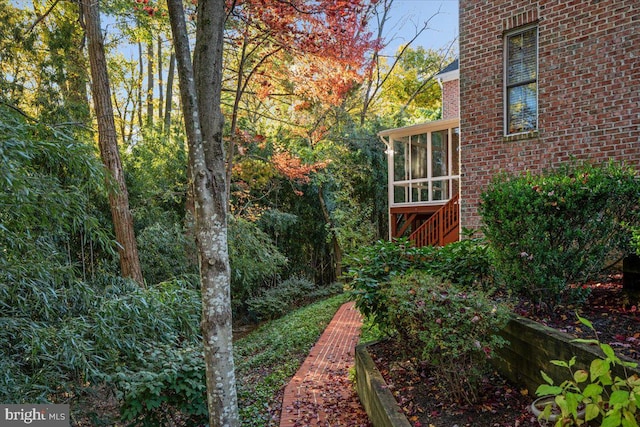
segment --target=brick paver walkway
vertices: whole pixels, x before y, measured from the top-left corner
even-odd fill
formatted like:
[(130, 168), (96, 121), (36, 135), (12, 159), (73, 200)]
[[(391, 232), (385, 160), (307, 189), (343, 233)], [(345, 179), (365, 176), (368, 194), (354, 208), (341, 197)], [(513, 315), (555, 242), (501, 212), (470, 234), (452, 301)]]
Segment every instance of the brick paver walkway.
[(368, 425), (366, 417), (348, 377), (349, 370), (354, 364), (355, 347), (358, 341), (362, 322), (360, 314), (355, 308), (352, 301), (341, 306), (313, 348), (305, 361), (285, 389), (279, 427), (322, 426), (345, 426)]

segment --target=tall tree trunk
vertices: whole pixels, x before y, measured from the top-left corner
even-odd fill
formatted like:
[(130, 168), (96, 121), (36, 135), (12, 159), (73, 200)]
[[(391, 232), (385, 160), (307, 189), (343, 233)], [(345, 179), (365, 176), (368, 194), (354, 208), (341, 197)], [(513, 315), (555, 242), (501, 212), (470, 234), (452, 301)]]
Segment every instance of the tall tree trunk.
[(163, 81), (163, 69), (162, 65), (163, 61), (162, 56), (162, 40), (159, 35), (157, 38), (157, 46), (158, 78), (159, 101), (158, 112), (158, 119), (161, 126), (163, 123), (163, 98), (164, 94)]
[(199, 256), (202, 296), (202, 329), (204, 346), (210, 426), (239, 426), (232, 345), (232, 334), (230, 288), (230, 272), (227, 241), (227, 230), (225, 180), (225, 164), (223, 141), (223, 119), (221, 107), (223, 28), (226, 16), (224, 0), (199, 0), (198, 5), (197, 28), (194, 61), (192, 66), (184, 14), (181, 0), (168, 0), (169, 13), (177, 58), (183, 113), (189, 148), (189, 161), (192, 168), (193, 188), (196, 202), (195, 217), (195, 230)]
[(144, 285), (138, 254), (133, 225), (133, 219), (129, 208), (128, 195), (118, 149), (116, 132), (108, 73), (100, 22), (98, 0), (82, 0), (82, 9), (85, 21), (92, 82), (91, 86), (98, 125), (98, 139), (102, 160), (117, 185), (117, 189), (109, 193), (109, 200), (118, 248), (122, 276), (134, 279), (140, 286)]
[[(83, 54), (86, 38), (84, 33), (81, 34), (73, 33), (72, 49), (65, 49), (64, 53), (68, 71), (68, 88), (66, 104), (72, 106), (73, 119), (86, 124), (90, 122), (89, 103), (87, 88), (88, 80), (86, 76), (87, 64), (87, 57)], [(82, 12), (79, 4), (73, 4), (72, 6), (77, 17), (81, 17)]]
[(164, 132), (167, 136), (170, 133), (172, 105), (174, 76), (175, 66), (176, 57), (174, 52), (172, 51), (170, 58), (168, 74), (167, 78), (166, 97), (166, 103), (164, 113)]
[(143, 121), (142, 114), (143, 105), (142, 98), (143, 85), (142, 81), (144, 73), (144, 62), (142, 45), (141, 41), (138, 40), (137, 44), (138, 48), (139, 64), (139, 77), (137, 80), (137, 87), (138, 91), (137, 96), (137, 112), (138, 124), (141, 129), (144, 123)]
[(147, 67), (147, 93), (146, 100), (147, 110), (147, 114), (146, 123), (150, 130), (153, 124), (153, 103), (154, 81), (154, 54), (153, 41), (151, 40), (147, 45), (147, 58), (148, 62)]
[(230, 194), (230, 190), (233, 168), (233, 159), (235, 148), (235, 139), (239, 106), (243, 90), (243, 82), (245, 63), (247, 58), (246, 54), (248, 35), (247, 31), (243, 40), (242, 51), (237, 73), (237, 80), (235, 97), (230, 127), (230, 134), (226, 165), (226, 190), (227, 194)]

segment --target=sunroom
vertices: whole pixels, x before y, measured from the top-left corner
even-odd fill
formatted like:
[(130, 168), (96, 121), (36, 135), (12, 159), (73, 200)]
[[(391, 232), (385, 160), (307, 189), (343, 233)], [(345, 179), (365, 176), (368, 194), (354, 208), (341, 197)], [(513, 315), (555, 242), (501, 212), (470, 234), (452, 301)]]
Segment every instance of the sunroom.
[(459, 239), (460, 138), (459, 131), (459, 118), (429, 122), (406, 127), (386, 130), (378, 134), (385, 144), (388, 163), (389, 239), (395, 239), (406, 236), (418, 246), (433, 245), (441, 246)]

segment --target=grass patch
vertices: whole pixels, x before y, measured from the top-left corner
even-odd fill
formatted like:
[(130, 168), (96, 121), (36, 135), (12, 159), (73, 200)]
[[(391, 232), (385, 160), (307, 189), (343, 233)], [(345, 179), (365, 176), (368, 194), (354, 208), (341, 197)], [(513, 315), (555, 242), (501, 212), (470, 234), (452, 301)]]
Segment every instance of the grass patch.
[(295, 311), (284, 317), (265, 324), (255, 331), (234, 343), (236, 372), (240, 415), (244, 426), (263, 426), (272, 425), (271, 417), (274, 398), (295, 373), (338, 309), (348, 299), (342, 294), (310, 305)]

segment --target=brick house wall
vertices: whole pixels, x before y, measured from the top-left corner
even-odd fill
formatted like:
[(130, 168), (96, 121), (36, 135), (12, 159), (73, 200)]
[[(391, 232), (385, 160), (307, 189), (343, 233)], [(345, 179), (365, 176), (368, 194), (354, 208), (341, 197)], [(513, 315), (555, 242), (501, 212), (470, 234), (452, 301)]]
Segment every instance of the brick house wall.
[[(612, 159), (640, 167), (640, 0), (460, 0), (460, 43), (461, 195), (461, 215), (463, 227), (477, 228), (481, 223), (477, 211), (480, 194), (497, 171), (540, 171), (568, 161), (572, 157), (600, 162)], [(538, 131), (509, 136), (504, 135), (503, 86), (504, 36), (505, 32), (529, 24), (538, 24)]]
[(442, 84), (442, 99), (443, 111), (442, 118), (447, 119), (458, 118), (460, 113), (459, 105), (459, 79), (453, 79), (455, 80), (444, 81)]

